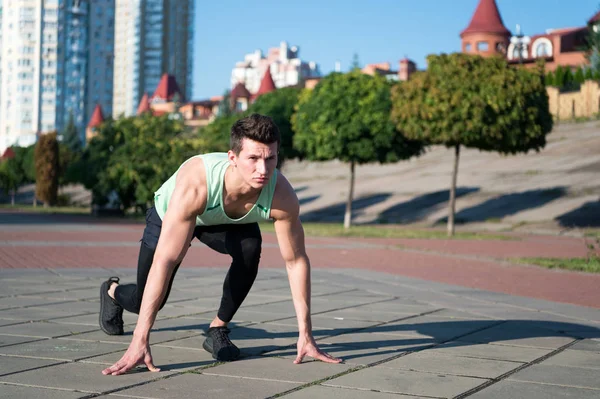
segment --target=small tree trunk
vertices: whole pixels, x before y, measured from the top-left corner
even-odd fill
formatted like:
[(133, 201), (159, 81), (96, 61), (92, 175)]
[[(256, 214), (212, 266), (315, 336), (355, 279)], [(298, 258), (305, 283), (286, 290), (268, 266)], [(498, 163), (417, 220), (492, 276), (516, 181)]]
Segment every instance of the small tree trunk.
[(455, 145), (455, 156), (452, 177), (451, 187), (450, 191), (449, 208), (449, 214), (448, 219), (447, 232), (448, 236), (453, 236), (455, 229), (455, 221), (454, 219), (455, 209), (456, 187), (458, 170), (460, 151), (460, 145)]
[(33, 207), (36, 208), (37, 206), (37, 197), (36, 197), (34, 192), (33, 203)]
[(17, 191), (13, 189), (11, 192), (11, 206), (14, 206), (15, 204), (15, 191)]
[(346, 205), (344, 220), (344, 228), (349, 229), (351, 225), (352, 213), (352, 205), (354, 189), (355, 173), (355, 162), (351, 160), (350, 167), (350, 182), (349, 193)]

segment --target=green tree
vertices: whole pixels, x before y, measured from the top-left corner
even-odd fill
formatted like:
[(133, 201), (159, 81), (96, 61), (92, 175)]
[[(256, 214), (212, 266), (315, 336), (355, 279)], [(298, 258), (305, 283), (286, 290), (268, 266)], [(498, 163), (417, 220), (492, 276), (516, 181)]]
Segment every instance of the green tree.
[(551, 71), (546, 74), (545, 81), (546, 86), (555, 86), (555, 82), (554, 80), (555, 76), (553, 72)]
[(576, 70), (574, 75), (573, 77), (573, 81), (578, 84), (580, 85), (584, 83), (585, 79), (584, 72), (581, 66), (579, 66)]
[(72, 153), (76, 153), (81, 151), (82, 145), (74, 120), (72, 110), (69, 114), (68, 122), (62, 134), (62, 142)]
[(256, 113), (271, 117), (279, 129), (281, 136), (281, 142), (279, 154), (279, 167), (282, 167), (285, 159), (301, 158), (302, 154), (293, 146), (293, 140), (294, 132), (291, 125), (291, 118), (294, 112), (294, 108), (298, 102), (298, 99), (301, 89), (293, 87), (286, 87), (262, 95), (249, 107), (247, 114)]
[(41, 135), (36, 143), (35, 152), (36, 180), (36, 197), (41, 199), (44, 203), (45, 207), (55, 205), (57, 201), (59, 170), (59, 147), (56, 132)]
[(234, 112), (231, 105), (231, 95), (229, 90), (226, 90), (223, 95), (223, 97), (219, 104), (218, 109), (217, 115), (223, 117), (227, 117), (231, 116)]
[(391, 102), (390, 97), (391, 84), (382, 77), (365, 75), (356, 69), (347, 74), (333, 73), (322, 79), (313, 91), (305, 90), (300, 96), (296, 112), (292, 118), (292, 126), (295, 132), (294, 145), (305, 154), (307, 159), (315, 161), (338, 160), (348, 163), (350, 167), (349, 191), (344, 222), (345, 229), (350, 227), (355, 177), (355, 165), (376, 162), (384, 163), (407, 159), (422, 152), (421, 142), (407, 140), (394, 126), (390, 119)]
[(508, 154), (512, 154), (534, 150), (538, 151), (545, 146), (547, 134), (551, 131), (553, 123), (549, 109), (547, 93), (543, 83), (544, 72), (541, 63), (536, 70), (510, 67), (502, 58), (484, 58), (476, 55), (453, 54), (449, 55), (433, 55), (428, 57), (428, 71), (415, 74), (412, 79), (396, 87), (392, 93), (392, 118), (397, 126), (408, 138), (425, 141), (432, 144), (442, 144), (454, 149), (455, 155), (450, 192), (448, 226), (448, 234), (453, 236), (456, 184), (461, 146)]
[(555, 69), (554, 75), (555, 73), (554, 80), (554, 86), (561, 88), (565, 85), (565, 74), (566, 70), (560, 65)]
[(198, 136), (203, 143), (203, 147), (207, 149), (208, 152), (227, 152), (230, 147), (230, 134), (231, 128), (236, 121), (246, 116), (247, 112), (238, 113), (227, 116), (221, 115), (217, 116), (211, 123), (198, 129)]
[(90, 141), (78, 163), (77, 169), (87, 171), (79, 176), (79, 180), (94, 193), (94, 204), (103, 205), (111, 192), (116, 192), (123, 210), (136, 206), (144, 211), (153, 200), (154, 193), (160, 186), (177, 168), (183, 161), (198, 152), (201, 143), (199, 139), (186, 139), (181, 137), (184, 127), (182, 121), (171, 118), (167, 115), (155, 117), (148, 113), (138, 117), (122, 118), (115, 121), (105, 121), (98, 131), (98, 135)]
[(15, 206), (15, 194), (21, 184), (24, 184), (25, 176), (17, 157), (12, 158), (0, 161), (0, 188), (11, 196), (11, 205)]
[(594, 80), (594, 76), (593, 71), (591, 67), (587, 67), (585, 71), (585, 80)]
[(586, 47), (586, 57), (588, 61), (593, 72), (600, 72), (600, 24), (596, 22), (589, 25), (588, 30), (587, 40)]
[(566, 67), (564, 70), (563, 80), (562, 84), (562, 88), (567, 89), (571, 89), (573, 86), (575, 82), (574, 75), (570, 67)]

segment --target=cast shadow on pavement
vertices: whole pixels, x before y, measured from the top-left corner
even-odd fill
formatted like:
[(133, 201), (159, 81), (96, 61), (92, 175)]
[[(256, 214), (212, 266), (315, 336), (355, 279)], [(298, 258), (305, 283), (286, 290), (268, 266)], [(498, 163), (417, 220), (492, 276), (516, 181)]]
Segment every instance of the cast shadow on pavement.
[[(353, 363), (360, 362), (360, 358), (381, 355), (388, 358), (409, 351), (419, 351), (443, 344), (444, 348), (458, 348), (481, 344), (498, 344), (520, 346), (527, 346), (538, 349), (545, 348), (548, 353), (576, 340), (581, 340), (576, 344), (597, 345), (596, 351), (600, 351), (600, 342), (589, 340), (593, 338), (600, 338), (600, 329), (590, 325), (552, 321), (510, 319), (504, 320), (483, 319), (412, 323), (408, 319), (372, 327), (362, 328), (343, 328), (325, 329), (315, 328), (312, 333), (321, 349), (333, 356), (338, 356)], [(292, 357), (296, 355), (295, 341), (298, 335), (294, 328), (287, 332), (275, 332), (266, 330), (260, 327), (273, 325), (259, 323), (251, 326), (240, 326), (233, 328), (230, 337), (234, 343), (241, 343), (245, 340), (267, 340), (266, 345), (242, 349), (242, 357), (270, 354), (276, 351), (275, 355), (281, 357)], [(269, 339), (292, 339), (294, 343), (282, 346), (269, 344)], [(205, 331), (209, 327), (206, 323), (176, 328), (181, 329), (197, 328)], [(343, 338), (345, 334), (355, 335), (357, 341)], [(171, 327), (162, 330), (173, 330)], [(170, 365), (170, 370), (176, 365)]]

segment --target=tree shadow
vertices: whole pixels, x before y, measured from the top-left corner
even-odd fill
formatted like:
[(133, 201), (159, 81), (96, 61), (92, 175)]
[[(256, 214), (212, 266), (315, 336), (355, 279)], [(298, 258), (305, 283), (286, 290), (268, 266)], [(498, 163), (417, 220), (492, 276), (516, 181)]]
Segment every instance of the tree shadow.
[[(566, 195), (566, 187), (555, 187), (550, 189), (539, 189), (502, 195), (488, 200), (480, 204), (461, 210), (455, 214), (455, 223), (462, 223), (484, 221), (491, 219), (501, 219), (508, 216), (513, 215), (525, 210), (537, 208)], [(438, 220), (436, 223), (445, 223), (447, 220), (447, 216)]]
[[(361, 364), (360, 359), (380, 355), (392, 356), (407, 351), (417, 351), (440, 346), (444, 348), (458, 349), (475, 345), (500, 343), (506, 345), (522, 346), (536, 348), (547, 348), (548, 352), (576, 340), (582, 340), (581, 345), (596, 345), (600, 351), (600, 343), (591, 339), (600, 338), (600, 329), (589, 325), (556, 321), (509, 319), (503, 320), (491, 319), (461, 320), (413, 323), (408, 319), (372, 327), (356, 328), (313, 329), (313, 334), (320, 348), (332, 355)], [(241, 349), (243, 357), (272, 354), (281, 357), (296, 357), (295, 341), (298, 336), (296, 329), (291, 327), (289, 332), (273, 332), (260, 327), (267, 324), (259, 323), (249, 326), (238, 326), (232, 329), (230, 336), (233, 342), (246, 340), (294, 338), (294, 343), (282, 346), (265, 342), (267, 345)], [(343, 338), (345, 334), (353, 334), (355, 341)], [(196, 328), (207, 329), (209, 324), (190, 326)], [(576, 345), (571, 349), (579, 349)], [(529, 339), (537, 341), (524, 341)]]
[[(345, 201), (329, 206), (300, 214), (300, 217), (303, 222), (311, 221), (330, 222), (343, 222), (346, 205)], [(393, 194), (389, 193), (382, 193), (380, 194), (370, 195), (354, 199), (352, 203), (352, 216), (355, 217), (361, 215), (363, 210), (368, 207), (377, 204), (386, 200)]]
[(314, 195), (316, 196), (311, 196), (299, 199), (299, 205), (303, 205), (312, 202), (317, 199), (320, 198), (320, 195)]
[(598, 201), (585, 203), (581, 207), (561, 215), (556, 218), (560, 225), (566, 227), (600, 227), (600, 198)]
[[(379, 219), (388, 223), (412, 223), (420, 221), (424, 219), (430, 214), (438, 210), (440, 205), (449, 203), (449, 190), (441, 190), (435, 192), (424, 194), (393, 206), (384, 211), (379, 214)], [(456, 190), (456, 197), (458, 198), (480, 190), (480, 187), (458, 187)]]

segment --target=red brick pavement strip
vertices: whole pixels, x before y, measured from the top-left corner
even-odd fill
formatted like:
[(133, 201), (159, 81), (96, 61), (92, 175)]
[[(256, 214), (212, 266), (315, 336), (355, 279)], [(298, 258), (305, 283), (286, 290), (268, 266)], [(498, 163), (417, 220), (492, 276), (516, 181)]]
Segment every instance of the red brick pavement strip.
[(588, 249), (586, 244), (589, 240), (583, 238), (571, 237), (537, 236), (518, 236), (519, 240), (489, 240), (425, 239), (361, 239), (361, 242), (392, 246), (400, 246), (409, 248), (433, 251), (443, 253), (506, 259), (507, 258), (530, 257), (567, 258), (576, 257), (584, 257), (588, 255)]
[[(515, 266), (489, 260), (467, 258), (463, 257), (387, 248), (372, 248), (361, 245), (353, 245), (350, 239), (328, 239), (328, 243), (346, 244), (336, 248), (315, 245), (319, 239), (309, 239), (309, 255), (314, 268), (356, 268), (389, 273), (445, 283), (523, 296), (600, 308), (600, 275), (550, 270), (535, 267)], [(136, 246), (101, 246), (89, 247), (67, 246), (6, 246), (0, 246), (0, 268), (77, 268), (100, 267), (111, 268), (136, 267), (138, 249)], [(192, 246), (181, 267), (212, 267), (220, 265), (227, 266), (230, 261), (229, 257), (199, 246)], [(278, 248), (267, 245), (263, 250), (261, 267), (282, 268), (283, 264)], [(272, 243), (276, 240), (272, 234), (265, 234), (265, 242)]]

